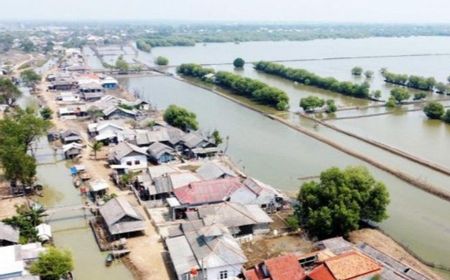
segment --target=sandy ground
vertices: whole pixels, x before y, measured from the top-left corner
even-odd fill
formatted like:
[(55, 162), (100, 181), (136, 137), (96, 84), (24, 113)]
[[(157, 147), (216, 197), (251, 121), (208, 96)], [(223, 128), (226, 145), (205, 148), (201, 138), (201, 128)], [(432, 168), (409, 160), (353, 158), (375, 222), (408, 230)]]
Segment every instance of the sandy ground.
[[(147, 226), (145, 235), (127, 239), (127, 245), (131, 252), (125, 261), (125, 263), (132, 272), (136, 279), (173, 279), (171, 266), (167, 253), (156, 230), (144, 212), (142, 207), (136, 207), (141, 211)], [(89, 138), (87, 132), (87, 123), (75, 120), (61, 120), (56, 115), (59, 106), (56, 102), (54, 92), (47, 92), (48, 83), (43, 80), (39, 86), (39, 95), (42, 102), (54, 112), (53, 121), (54, 127), (58, 130), (72, 129), (79, 132), (83, 140), (83, 144), (87, 145), (81, 155), (81, 159), (77, 161), (77, 164), (83, 164), (86, 168), (87, 172), (92, 176), (91, 180), (100, 179), (104, 179), (111, 183), (108, 193), (114, 193), (118, 195), (128, 195), (130, 191), (123, 191), (114, 186), (109, 179), (109, 175), (112, 171), (107, 164), (107, 148), (105, 147), (101, 152), (97, 153), (97, 159), (94, 158), (94, 154), (89, 146)], [(115, 92), (113, 95), (131, 100), (134, 98), (127, 95), (123, 92)], [(132, 204), (138, 206), (135, 196), (127, 196)], [(43, 74), (43, 79), (50, 73)]]
[(0, 220), (14, 216), (16, 214), (16, 210), (15, 206), (18, 205), (26, 204), (28, 200), (24, 197), (19, 197), (9, 198), (10, 194), (9, 190), (9, 186), (5, 183), (7, 182), (2, 181), (1, 183), (0, 181)]
[(385, 235), (381, 232), (377, 230), (369, 229), (360, 229), (362, 230), (355, 231), (350, 234), (350, 241), (356, 244), (362, 242), (364, 242), (377, 249), (389, 255), (403, 263), (404, 263), (422, 273), (426, 275), (431, 279), (436, 280), (442, 279), (433, 272), (425, 265), (411, 255), (391, 238)]
[[(128, 264), (137, 279), (147, 280), (154, 279), (175, 279), (168, 254), (164, 247), (161, 239), (155, 228), (141, 207), (139, 209), (143, 217), (145, 217), (146, 226), (145, 235), (128, 239), (127, 242), (127, 247), (132, 251), (128, 257), (130, 264)], [(133, 267), (138, 271), (133, 271)]]

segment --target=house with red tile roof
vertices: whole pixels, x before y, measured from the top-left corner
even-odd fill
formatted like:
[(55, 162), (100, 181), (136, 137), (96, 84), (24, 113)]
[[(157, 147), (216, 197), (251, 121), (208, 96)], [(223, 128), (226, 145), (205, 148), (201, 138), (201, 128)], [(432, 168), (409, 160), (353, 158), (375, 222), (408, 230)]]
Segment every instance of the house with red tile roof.
[(247, 280), (301, 280), (306, 279), (306, 275), (304, 271), (299, 262), (297, 257), (293, 255), (284, 255), (267, 260), (251, 269), (244, 272), (244, 278)]
[(380, 274), (382, 269), (378, 263), (372, 259), (356, 251), (350, 251), (328, 259), (326, 260), (320, 265), (313, 269), (308, 275), (307, 279), (314, 280), (346, 280), (369, 279), (374, 276)]

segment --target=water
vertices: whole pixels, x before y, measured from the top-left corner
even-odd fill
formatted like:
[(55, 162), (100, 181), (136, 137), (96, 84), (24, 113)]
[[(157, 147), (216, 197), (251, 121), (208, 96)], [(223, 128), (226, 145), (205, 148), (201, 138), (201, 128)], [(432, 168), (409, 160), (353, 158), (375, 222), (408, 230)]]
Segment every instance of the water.
[(269, 183), (290, 193), (296, 193), (301, 183), (296, 179), (299, 177), (317, 175), (323, 170), (332, 166), (362, 165), (367, 166), (377, 179), (385, 182), (391, 195), (391, 203), (389, 207), (390, 218), (381, 224), (382, 229), (426, 259), (434, 262), (450, 265), (450, 252), (443, 244), (450, 244), (450, 222), (448, 218), (450, 211), (450, 204), (411, 186), (393, 176), (375, 168), (304, 135), (294, 131), (276, 122), (214, 94), (196, 87), (165, 77), (120, 78), (121, 83), (129, 89), (140, 89), (145, 98), (162, 109), (171, 104), (178, 104), (196, 113), (202, 128), (211, 131), (216, 128), (225, 136), (229, 136), (228, 153), (235, 162), (250, 175)]
[[(63, 212), (52, 214), (46, 218), (52, 227), (54, 242), (57, 247), (67, 249), (72, 252), (74, 258), (75, 268), (73, 272), (75, 279), (103, 279), (107, 278), (112, 280), (127, 279), (133, 279), (131, 274), (120, 262), (109, 267), (104, 266), (106, 254), (101, 253), (96, 243), (91, 229), (86, 219), (93, 218), (88, 211), (78, 210), (77, 211)], [(73, 186), (71, 176), (69, 170), (70, 163), (65, 161), (61, 161), (61, 157), (53, 156), (53, 152), (45, 138), (38, 143), (37, 157), (40, 162), (44, 162), (48, 164), (38, 166), (37, 172), (38, 182), (44, 186), (44, 196), (38, 200), (48, 208), (60, 206), (80, 205), (85, 201), (78, 190)]]

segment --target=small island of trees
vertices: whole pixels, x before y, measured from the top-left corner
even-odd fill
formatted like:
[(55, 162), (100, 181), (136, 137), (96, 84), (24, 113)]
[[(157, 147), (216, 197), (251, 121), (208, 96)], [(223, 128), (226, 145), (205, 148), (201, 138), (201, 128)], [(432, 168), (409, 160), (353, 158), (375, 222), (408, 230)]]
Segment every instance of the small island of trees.
[(300, 103), (300, 107), (306, 112), (314, 112), (317, 108), (321, 108), (325, 106), (326, 104), (325, 112), (330, 113), (336, 112), (337, 108), (335, 104), (334, 100), (330, 99), (326, 101), (316, 96), (309, 96), (305, 98), (301, 98)]
[(440, 103), (436, 101), (430, 101), (424, 106), (423, 111), (428, 118), (433, 119), (439, 119), (445, 122), (450, 124), (450, 109), (445, 110), (445, 107)]
[(234, 67), (237, 68), (243, 68), (245, 64), (245, 61), (241, 58), (236, 58), (233, 62)]
[(163, 56), (158, 56), (155, 61), (155, 64), (162, 66), (165, 66), (169, 64), (169, 59)]
[(325, 78), (303, 69), (298, 69), (287, 67), (281, 64), (263, 61), (260, 61), (255, 64), (255, 69), (262, 72), (278, 76), (292, 81), (319, 88), (328, 90), (350, 96), (359, 98), (370, 99), (370, 85), (366, 82), (359, 84), (346, 81), (341, 82), (331, 77), (327, 77)]
[(352, 75), (357, 76), (361, 76), (363, 72), (363, 68), (362, 68), (358, 66), (354, 67), (353, 67), (351, 71)]
[(436, 80), (432, 77), (425, 77), (413, 75), (399, 74), (393, 73), (386, 70), (382, 73), (384, 78), (385, 82), (403, 86), (416, 89), (428, 91), (432, 91), (436, 85)]
[[(177, 68), (177, 72), (182, 75), (194, 77), (206, 81), (212, 82), (223, 88), (228, 89), (239, 95), (247, 97), (259, 103), (273, 107), (281, 111), (287, 110), (289, 106), (289, 97), (284, 91), (270, 86), (262, 82), (255, 79), (247, 78), (241, 76), (230, 72), (223, 71), (215, 72), (214, 69), (209, 68), (205, 68), (197, 64), (182, 64)], [(213, 74), (214, 78), (213, 79), (209, 78), (209, 74)]]

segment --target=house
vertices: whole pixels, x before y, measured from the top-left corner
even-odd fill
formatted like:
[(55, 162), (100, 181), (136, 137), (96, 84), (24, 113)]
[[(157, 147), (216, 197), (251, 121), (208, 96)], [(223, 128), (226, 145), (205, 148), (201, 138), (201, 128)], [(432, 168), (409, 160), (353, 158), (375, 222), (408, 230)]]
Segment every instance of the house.
[(146, 228), (145, 224), (144, 219), (140, 213), (131, 205), (125, 197), (117, 197), (112, 199), (102, 206), (100, 208), (99, 212), (102, 217), (110, 235), (114, 237), (132, 233), (143, 232)]
[(89, 82), (87, 83), (83, 83), (79, 85), (79, 91), (82, 98), (87, 101), (98, 100), (103, 96), (103, 88), (100, 83), (96, 82)]
[(51, 83), (48, 88), (48, 89), (52, 90), (63, 91), (67, 91), (73, 89), (75, 85), (74, 84), (74, 80), (72, 79), (56, 79), (55, 81), (51, 82)]
[(182, 137), (181, 141), (183, 146), (183, 154), (190, 158), (206, 157), (215, 155), (219, 151), (216, 145), (208, 139), (196, 132), (193, 132), (186, 134)]
[(104, 195), (109, 187), (108, 182), (103, 179), (95, 179), (97, 180), (93, 180), (89, 181), (89, 190), (90, 192), (94, 197)]
[(199, 206), (195, 209), (189, 210), (189, 219), (201, 219), (205, 225), (212, 225), (217, 223), (226, 226), (233, 236), (241, 236), (257, 234), (264, 234), (270, 232), (269, 224), (273, 222), (273, 221), (261, 208), (256, 205), (244, 205), (237, 203), (223, 202), (221, 203)]
[(65, 156), (66, 159), (72, 159), (81, 154), (82, 148), (83, 150), (83, 145), (76, 143), (69, 143), (71, 144), (63, 145), (63, 152)]
[(238, 177), (238, 175), (233, 171), (227, 167), (220, 163), (209, 161), (201, 166), (200, 168), (196, 170), (196, 172), (202, 179), (207, 180), (211, 180), (227, 178), (232, 177)]
[(147, 168), (148, 163), (147, 160), (147, 153), (144, 149), (127, 142), (121, 142), (110, 150), (109, 159), (112, 168), (118, 170), (124, 170), (125, 172), (128, 170), (136, 170), (143, 169)]
[(237, 190), (232, 194), (230, 196), (230, 201), (245, 204), (254, 204), (258, 205), (262, 208), (269, 212), (273, 212), (280, 209), (285, 203), (286, 198), (283, 194), (272, 187), (257, 180), (253, 178), (246, 178), (242, 183), (243, 187)]
[(76, 106), (60, 107), (58, 111), (58, 116), (63, 119), (75, 119), (79, 117), (81, 117), (88, 116), (88, 112), (86, 106), (83, 106), (79, 105), (81, 106)]
[(313, 280), (343, 280), (366, 279), (370, 279), (375, 276), (380, 275), (382, 268), (377, 263), (377, 262), (366, 256), (356, 251), (349, 251), (328, 259), (308, 273), (308, 279)]
[(182, 138), (185, 133), (181, 130), (177, 128), (171, 127), (158, 127), (157, 129), (141, 131), (136, 134), (136, 145), (143, 147), (149, 146), (153, 144), (158, 142), (166, 145), (176, 149), (180, 143)]
[(152, 161), (158, 164), (163, 164), (175, 160), (175, 150), (172, 148), (164, 144), (157, 142), (149, 146), (147, 150), (151, 161)]
[(138, 111), (134, 109), (130, 109), (122, 107), (119, 105), (115, 106), (112, 106), (107, 108), (103, 110), (102, 111), (103, 114), (105, 119), (121, 119), (123, 118), (136, 119), (138, 115)]
[(242, 250), (237, 242), (223, 225), (217, 224), (208, 226), (204, 226), (200, 228), (192, 227), (183, 227), (184, 235), (170, 238), (165, 240), (178, 280), (193, 279), (204, 279), (208, 280), (225, 279), (232, 279), (238, 276), (241, 272), (243, 265), (247, 260)]
[(69, 129), (61, 133), (60, 137), (61, 141), (63, 144), (78, 143), (82, 142), (82, 140), (81, 136), (78, 132)]
[(427, 280), (428, 277), (417, 271), (413, 268), (401, 262), (369, 245), (364, 243), (361, 243), (356, 246), (357, 249), (365, 255), (377, 261), (383, 268), (381, 275), (381, 279), (388, 280), (402, 280), (406, 279), (411, 280)]
[(41, 279), (37, 276), (32, 276), (27, 268), (31, 263), (37, 259), (40, 253), (45, 251), (45, 250), (40, 243), (29, 243), (31, 244), (19, 245), (15, 245), (0, 247), (0, 279), (18, 279), (37, 280)]
[(200, 205), (204, 204), (217, 203), (222, 202), (228, 199), (231, 194), (238, 189), (242, 187), (241, 182), (236, 178), (225, 178), (227, 179), (222, 179), (206, 181), (193, 182), (188, 185), (175, 189), (174, 188), (174, 193), (181, 205), (192, 206)]
[(304, 270), (299, 263), (297, 257), (293, 255), (284, 255), (267, 260), (248, 270), (244, 271), (244, 279), (247, 280), (302, 280), (306, 279), (306, 274)]
[(74, 94), (73, 92), (68, 91), (66, 92), (60, 92), (58, 96), (56, 98), (57, 101), (59, 101), (59, 104), (71, 104), (80, 103), (80, 98), (79, 96)]
[(2, 222), (0, 222), (0, 246), (6, 246), (16, 244), (19, 242), (19, 231), (13, 228), (13, 227)]
[(104, 122), (96, 123), (92, 123), (88, 124), (88, 133), (90, 137), (93, 137), (97, 141), (103, 142), (105, 144), (114, 143), (118, 143), (124, 140), (121, 136), (124, 129), (121, 125), (112, 122), (106, 121)]
[(114, 90), (118, 88), (119, 84), (117, 80), (111, 77), (105, 77), (101, 82), (102, 89), (103, 88), (109, 90)]

